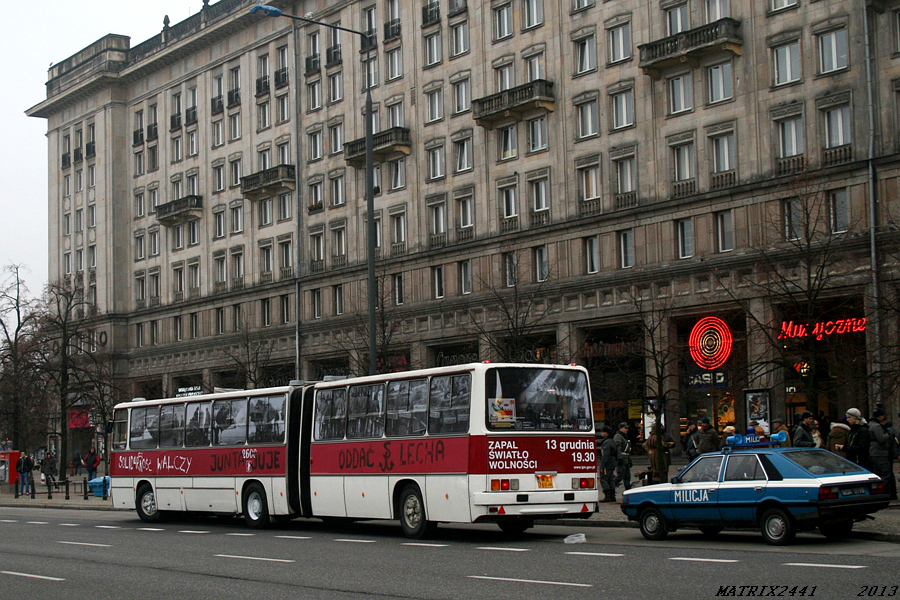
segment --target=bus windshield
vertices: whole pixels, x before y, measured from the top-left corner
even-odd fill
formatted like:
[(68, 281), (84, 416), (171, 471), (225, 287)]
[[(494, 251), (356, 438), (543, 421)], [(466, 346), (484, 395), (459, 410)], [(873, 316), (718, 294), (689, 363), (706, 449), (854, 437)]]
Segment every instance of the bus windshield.
[(592, 427), (592, 414), (587, 380), (583, 372), (573, 370), (555, 369), (551, 367), (498, 367), (487, 370), (485, 374), (487, 425), (490, 430), (558, 430), (589, 431)]

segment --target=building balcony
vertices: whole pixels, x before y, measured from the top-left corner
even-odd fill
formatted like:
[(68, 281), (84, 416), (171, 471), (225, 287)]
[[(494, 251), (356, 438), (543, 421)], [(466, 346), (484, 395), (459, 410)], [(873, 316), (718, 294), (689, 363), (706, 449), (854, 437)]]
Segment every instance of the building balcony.
[(578, 212), (580, 216), (587, 216), (602, 213), (602, 203), (600, 198), (593, 198), (591, 199), (586, 199), (581, 201), (578, 206)]
[(326, 49), (326, 67), (337, 65), (342, 63), (342, 56), (341, 45), (336, 45), (330, 47)]
[(214, 293), (223, 293), (223, 292), (227, 291), (227, 283), (224, 281), (217, 281), (214, 285)]
[(79, 147), (78, 147), (74, 149), (73, 153), (74, 155), (73, 160), (76, 164), (77, 163), (81, 162), (83, 159), (83, 149)]
[(695, 178), (678, 181), (673, 182), (673, 197), (684, 197), (696, 193), (697, 186)]
[(65, 169), (71, 167), (71, 154), (67, 152), (61, 154), (61, 167)]
[(806, 165), (805, 155), (801, 154), (776, 159), (776, 176), (792, 175), (805, 171)]
[(184, 301), (184, 292), (182, 291), (175, 291), (174, 290), (173, 295), (174, 302), (180, 302)]
[(448, 17), (450, 17), (467, 12), (467, 0), (450, 0), (448, 10)]
[(180, 112), (170, 115), (170, 131), (175, 131), (181, 129), (182, 125), (182, 115)]
[(830, 166), (842, 164), (853, 161), (852, 146), (850, 143), (845, 145), (823, 149), (823, 166)]
[(195, 299), (200, 297), (200, 287), (189, 287), (188, 290), (188, 298), (191, 299)]
[(153, 141), (158, 139), (158, 123), (152, 123), (147, 125), (147, 141)]
[(133, 146), (137, 147), (144, 143), (144, 132), (143, 128), (133, 130)]
[(192, 220), (199, 220), (202, 216), (202, 196), (196, 195), (190, 195), (158, 206), (156, 210), (157, 221), (166, 226), (172, 226), (185, 223)]
[(361, 41), (360, 53), (364, 53), (376, 48), (377, 46), (377, 29), (370, 29), (363, 33), (365, 34)]
[[(390, 154), (399, 152), (410, 156), (412, 148), (411, 135), (409, 128), (394, 127), (373, 135), (373, 154), (375, 162), (381, 162)], [(359, 169), (365, 167), (365, 137), (344, 144), (344, 154), (347, 164)]]
[(86, 143), (85, 150), (85, 154), (86, 158), (93, 158), (96, 154), (96, 144), (93, 140)]
[(313, 214), (318, 213), (324, 211), (324, 202), (317, 202), (308, 204), (308, 214)]
[(309, 76), (320, 72), (320, 54), (317, 53), (312, 55), (305, 58), (305, 75)]
[(211, 98), (211, 113), (213, 115), (222, 113), (224, 110), (224, 103), (222, 94)]
[(256, 79), (256, 96), (258, 97), (263, 96), (269, 94), (270, 90), (270, 80), (268, 76), (263, 76)]
[(260, 273), (260, 277), (259, 278), (260, 284), (267, 284), (272, 282), (274, 277), (272, 271), (265, 271)]
[(456, 232), (456, 240), (461, 243), (470, 241), (474, 239), (474, 227), (470, 226), (466, 227), (457, 227)]
[(280, 268), (279, 277), (280, 280), (286, 280), (294, 278), (294, 271), (292, 266), (289, 266)]
[(518, 215), (507, 217), (501, 217), (500, 222), (500, 232), (505, 233), (514, 232), (519, 230), (519, 220)]
[(401, 23), (400, 19), (394, 19), (384, 23), (384, 41), (387, 42), (401, 37)]
[(289, 85), (289, 72), (287, 67), (284, 67), (275, 71), (275, 85), (276, 89), (280, 89)]
[(735, 186), (737, 183), (736, 170), (730, 170), (711, 174), (710, 179), (710, 186), (713, 191)]
[(447, 242), (447, 236), (446, 232), (441, 232), (443, 233), (431, 234), (430, 239), (430, 248), (435, 248), (444, 247)]
[(536, 227), (548, 225), (550, 222), (550, 214), (549, 210), (540, 210), (542, 211), (532, 212), (530, 216), (530, 227)]
[(432, 2), (422, 7), (422, 26), (424, 27), (435, 24), (440, 22), (440, 4), (437, 2)]
[(553, 82), (547, 80), (539, 79), (486, 97), (472, 100), (474, 117), (477, 124), (487, 129), (492, 129), (496, 122), (511, 117), (520, 121), (523, 113), (537, 109), (554, 111), (555, 101), (553, 93)]
[(241, 96), (240, 89), (233, 89), (228, 91), (227, 102), (227, 107), (230, 108), (240, 105), (241, 101)]
[(335, 255), (331, 257), (332, 267), (337, 268), (341, 268), (346, 266), (347, 261), (347, 257), (346, 253), (341, 255)]
[(638, 203), (637, 192), (630, 192), (615, 194), (614, 201), (615, 210), (620, 210), (637, 207)]
[(280, 194), (292, 191), (296, 189), (295, 170), (295, 165), (279, 165), (241, 178), (241, 195), (251, 200), (257, 200), (263, 197), (275, 198)]
[(231, 282), (231, 290), (240, 290), (244, 288), (244, 279), (243, 275), (232, 277)]
[(189, 107), (185, 110), (185, 125), (191, 125), (196, 124), (198, 119), (197, 112), (197, 106)]
[(310, 273), (320, 273), (324, 272), (325, 264), (324, 258), (317, 260), (310, 260)]
[(639, 46), (640, 56), (639, 66), (643, 69), (644, 73), (654, 78), (659, 77), (659, 71), (666, 67), (685, 62), (695, 64), (703, 57), (723, 52), (729, 52), (736, 56), (740, 56), (742, 52), (742, 37), (739, 32), (740, 22), (730, 18), (724, 18), (712, 23), (657, 40), (653, 42)]
[(391, 256), (401, 256), (407, 254), (407, 244), (404, 240), (403, 242), (395, 242), (391, 244)]

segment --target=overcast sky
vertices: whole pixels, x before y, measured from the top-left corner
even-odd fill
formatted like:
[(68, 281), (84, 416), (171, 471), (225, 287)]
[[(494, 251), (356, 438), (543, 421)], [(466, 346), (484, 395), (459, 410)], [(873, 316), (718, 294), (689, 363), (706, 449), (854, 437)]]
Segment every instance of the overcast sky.
[(67, 0), (21, 1), (3, 0), (3, 34), (0, 38), (0, 119), (0, 265), (4, 270), (10, 263), (26, 266), (25, 280), (33, 296), (39, 296), (47, 282), (48, 240), (47, 155), (47, 120), (27, 117), (23, 112), (46, 98), (45, 86), (49, 66), (65, 59), (109, 33), (130, 36), (132, 47), (161, 31), (164, 16), (168, 13), (172, 25), (197, 12), (203, 4), (200, 0)]

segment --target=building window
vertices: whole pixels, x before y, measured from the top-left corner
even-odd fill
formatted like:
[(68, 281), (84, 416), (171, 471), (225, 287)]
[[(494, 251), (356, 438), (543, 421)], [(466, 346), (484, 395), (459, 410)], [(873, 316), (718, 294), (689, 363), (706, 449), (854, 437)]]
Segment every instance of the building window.
[(399, 213), (391, 216), (391, 238), (392, 244), (402, 244), (406, 242), (406, 213)]
[(455, 159), (455, 172), (459, 173), (473, 169), (472, 142), (472, 137), (467, 137), (453, 142)]
[(96, 205), (92, 204), (87, 206), (87, 225), (90, 229), (96, 226)]
[(291, 299), (290, 295), (281, 295), (280, 298), (280, 304), (281, 320), (282, 324), (287, 324), (291, 322)]
[(405, 122), (404, 118), (403, 101), (399, 101), (391, 104), (388, 108), (388, 115), (389, 127), (403, 127)]
[(541, 178), (530, 181), (529, 184), (533, 205), (533, 211), (537, 212), (549, 210), (549, 180), (546, 178)]
[(596, 50), (595, 37), (592, 35), (575, 41), (576, 74), (580, 74), (594, 70), (596, 67)]
[(694, 178), (693, 162), (694, 150), (694, 143), (687, 143), (672, 147), (673, 165), (673, 177), (674, 181), (685, 181)]
[(365, 79), (363, 85), (363, 89), (369, 89), (378, 85), (378, 66), (377, 59), (375, 56), (368, 58), (364, 61), (364, 75)]
[(446, 208), (444, 203), (430, 205), (431, 225), (431, 235), (440, 235), (446, 233)]
[(189, 313), (189, 335), (191, 339), (197, 339), (199, 336), (199, 313)]
[(613, 117), (613, 129), (619, 129), (628, 127), (634, 124), (634, 91), (630, 89), (611, 96), (611, 101)]
[(444, 297), (444, 275), (443, 266), (432, 267), (432, 293), (434, 299), (439, 299)]
[(172, 227), (173, 249), (178, 250), (184, 248), (184, 226), (180, 224)]
[(515, 287), (517, 282), (518, 256), (515, 252), (508, 252), (503, 254), (504, 274), (505, 287)]
[(343, 123), (339, 123), (329, 127), (329, 148), (331, 153), (335, 154), (343, 152)]
[(710, 104), (730, 99), (733, 97), (732, 64), (730, 62), (717, 65), (708, 68), (707, 72), (708, 78), (708, 101)]
[(428, 179), (432, 180), (444, 177), (444, 146), (438, 146), (427, 150), (428, 164)]
[(850, 221), (848, 195), (846, 189), (829, 192), (829, 200), (831, 223), (831, 232), (835, 234), (848, 231), (850, 226)]
[(160, 238), (159, 231), (152, 231), (148, 233), (149, 243), (149, 256), (158, 256), (160, 252)]
[(135, 346), (139, 348), (144, 346), (143, 323), (139, 323), (135, 325)]
[(225, 308), (215, 308), (215, 331), (217, 335), (221, 335), (225, 333)]
[(394, 160), (388, 162), (388, 166), (390, 179), (390, 190), (396, 190), (405, 187), (405, 160), (402, 158)]
[(826, 148), (832, 148), (851, 143), (850, 118), (850, 106), (843, 106), (831, 109), (824, 112), (825, 126), (825, 134)]
[[(135, 299), (138, 301), (142, 301), (146, 300), (146, 283), (144, 275), (140, 275), (135, 277)], [(68, 268), (66, 272), (67, 274), (71, 271)], [(65, 256), (69, 256), (67, 253)]]
[(580, 195), (582, 201), (588, 201), (596, 199), (600, 197), (600, 169), (599, 165), (592, 165), (581, 167), (577, 169)]
[(269, 298), (264, 299), (260, 300), (260, 325), (264, 327), (270, 326), (272, 322), (271, 317), (271, 302)]
[(693, 106), (691, 73), (690, 73), (668, 79), (669, 101), (670, 114), (675, 114), (691, 110)]
[(628, 59), (632, 57), (630, 22), (608, 30), (609, 52), (609, 63), (613, 63)]
[(466, 79), (453, 84), (454, 114), (465, 112), (469, 110), (471, 105), (470, 94), (470, 83), (469, 79)]
[(345, 310), (344, 305), (344, 301), (343, 284), (332, 285), (333, 312), (336, 317), (343, 314)]
[(732, 211), (728, 210), (716, 213), (716, 228), (718, 251), (723, 252), (733, 251), (734, 247), (734, 237), (733, 218)]
[(690, 29), (689, 14), (687, 4), (682, 4), (666, 11), (667, 29), (669, 36), (675, 35), (684, 31)]
[(243, 231), (243, 206), (239, 205), (231, 208), (231, 233), (238, 233)]
[(796, 199), (783, 201), (784, 232), (785, 240), (800, 240), (804, 227), (804, 221), (802, 207), (800, 201)]
[(682, 259), (693, 257), (693, 233), (692, 218), (681, 219), (676, 221), (676, 234), (678, 258)]
[(213, 187), (215, 192), (223, 191), (225, 188), (225, 181), (224, 166), (221, 165), (213, 167)]
[(241, 184), (242, 172), (242, 163), (240, 159), (230, 161), (229, 165), (230, 177), (230, 186), (238, 186)]
[(215, 283), (225, 283), (227, 279), (226, 261), (224, 256), (218, 256), (214, 258), (214, 263)]
[(514, 75), (513, 66), (510, 62), (509, 64), (502, 65), (495, 68), (495, 78), (497, 85), (497, 91), (500, 92), (510, 89), (514, 86)]
[(620, 262), (620, 268), (630, 268), (634, 266), (634, 244), (633, 231), (629, 229), (618, 232), (618, 239)]
[(332, 256), (339, 257), (345, 257), (347, 253), (346, 232), (345, 228), (342, 227), (332, 230)]
[(278, 243), (279, 261), (280, 268), (284, 270), (291, 269), (293, 264), (292, 243), (291, 241), (283, 241)]
[(226, 232), (226, 216), (224, 211), (219, 211), (221, 212), (214, 213), (214, 238), (221, 238), (225, 236)]
[(443, 116), (443, 99), (442, 90), (440, 88), (426, 93), (427, 103), (427, 122), (432, 122), (441, 119)]
[(425, 37), (425, 66), (432, 66), (442, 62), (442, 41), (440, 31), (434, 33)]
[(525, 28), (535, 27), (543, 23), (543, 0), (524, 0), (525, 14)]
[(288, 94), (284, 94), (276, 98), (277, 122), (281, 123), (290, 119), (290, 100)]
[(542, 51), (541, 53), (535, 54), (525, 59), (526, 67), (526, 74), (528, 82), (545, 79), (544, 54)]
[(323, 207), (322, 182), (316, 182), (308, 185), (308, 199), (309, 209), (317, 209)]
[[(144, 194), (135, 194), (134, 204), (135, 216), (140, 217), (144, 216), (145, 212), (145, 207)], [(68, 235), (68, 231), (66, 227), (65, 235)]]
[(404, 300), (403, 273), (393, 275), (393, 294), (394, 304), (398, 306), (402, 305), (404, 302)]
[(465, 260), (458, 263), (460, 294), (465, 295), (472, 293), (472, 282), (471, 263), (469, 260)]
[(311, 303), (312, 317), (315, 319), (320, 319), (322, 316), (322, 296), (321, 289), (317, 288), (310, 291), (311, 297)]
[(450, 27), (451, 33), (451, 44), (450, 55), (453, 57), (463, 54), (469, 51), (469, 33), (468, 22), (464, 21)]
[(466, 195), (457, 199), (459, 216), (459, 226), (461, 229), (474, 227), (474, 197)]
[[(401, 77), (403, 73), (402, 47), (398, 47), (386, 52), (387, 65), (388, 69), (386, 79), (389, 81), (395, 80)], [(441, 43), (438, 39), (437, 44)]]
[(584, 245), (585, 267), (587, 274), (595, 274), (599, 272), (599, 241), (597, 236), (591, 236), (584, 239)]
[(517, 145), (516, 124), (510, 125), (498, 128), (499, 160), (504, 160), (516, 158), (517, 154)]
[(276, 148), (278, 161), (277, 165), (287, 165), (291, 164), (290, 155), (290, 144), (288, 143), (277, 144)]
[(804, 144), (803, 121), (802, 117), (798, 116), (796, 117), (779, 121), (777, 125), (779, 137), (779, 158), (785, 158), (804, 154)]
[(344, 175), (339, 175), (331, 178), (330, 181), (331, 205), (336, 207), (344, 205), (345, 201), (345, 190)]
[(797, 5), (797, 0), (772, 0), (772, 11), (780, 10), (791, 7)]
[(801, 74), (801, 63), (799, 41), (796, 41), (777, 47), (773, 49), (775, 75), (774, 79), (775, 85), (780, 85), (789, 83), (800, 80)]
[(265, 226), (273, 224), (273, 199), (268, 197), (260, 200), (259, 203), (259, 216), (260, 226)]
[(268, 128), (270, 125), (270, 106), (269, 102), (262, 102), (257, 104), (258, 126), (258, 130), (262, 130)]
[(617, 194), (624, 194), (632, 192), (636, 189), (635, 177), (636, 173), (635, 166), (635, 158), (632, 156), (615, 161), (616, 172)]
[(315, 110), (321, 108), (321, 80), (317, 80), (307, 84), (307, 92), (308, 110)]
[(308, 133), (308, 153), (309, 151), (308, 160), (311, 161), (321, 159), (323, 155), (322, 132), (318, 130), (313, 132)]
[(229, 122), (230, 140), (233, 141), (239, 139), (241, 136), (241, 113), (239, 112), (229, 116)]
[(145, 258), (145, 239), (143, 234), (135, 235), (135, 259), (140, 260)]
[(547, 149), (548, 145), (547, 136), (547, 119), (545, 115), (528, 121), (529, 143), (529, 148), (530, 152), (535, 152)]
[(517, 189), (514, 185), (500, 188), (501, 203), (503, 207), (503, 214), (504, 218), (510, 218), (518, 215)]
[(494, 39), (497, 40), (503, 39), (511, 36), (513, 31), (513, 17), (511, 4), (507, 4), (502, 6), (498, 7), (493, 10), (494, 31)]
[[(197, 131), (192, 131), (187, 133), (187, 148), (188, 156), (195, 156), (198, 154), (199, 150)], [(218, 121), (213, 124), (213, 129), (214, 135), (216, 130), (216, 124), (218, 124), (218, 137), (219, 141), (217, 145), (222, 145), (221, 125), (222, 127), (221, 121)]]
[(188, 281), (189, 289), (194, 290), (199, 290), (201, 281), (200, 278), (200, 264), (189, 264), (188, 267)]
[(143, 151), (139, 151), (134, 154), (134, 167), (135, 175), (144, 175), (144, 155)]
[(713, 173), (719, 173), (734, 170), (736, 166), (735, 151), (735, 137), (733, 132), (711, 138), (713, 159)]
[(712, 23), (723, 18), (726, 18), (730, 16), (729, 5), (729, 0), (706, 0), (707, 23)]
[(534, 277), (536, 282), (541, 282), (546, 281), (549, 275), (549, 266), (546, 246), (541, 245), (534, 248), (533, 249)]

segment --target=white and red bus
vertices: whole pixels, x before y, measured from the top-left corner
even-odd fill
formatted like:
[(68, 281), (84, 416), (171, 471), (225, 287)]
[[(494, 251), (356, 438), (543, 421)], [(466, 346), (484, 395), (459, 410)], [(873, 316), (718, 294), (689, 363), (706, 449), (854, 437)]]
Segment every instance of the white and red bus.
[(366, 519), (399, 519), (406, 536), (422, 537), (440, 522), (496, 522), (505, 531), (524, 531), (538, 518), (587, 517), (596, 510), (596, 455), (587, 372), (580, 366), (480, 363), (274, 388), (119, 404), (114, 414), (111, 466), (111, 495), (116, 508), (135, 508), (142, 520), (157, 520), (166, 510), (242, 514), (250, 527), (263, 527), (273, 516)]

